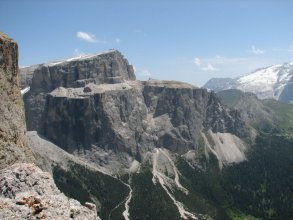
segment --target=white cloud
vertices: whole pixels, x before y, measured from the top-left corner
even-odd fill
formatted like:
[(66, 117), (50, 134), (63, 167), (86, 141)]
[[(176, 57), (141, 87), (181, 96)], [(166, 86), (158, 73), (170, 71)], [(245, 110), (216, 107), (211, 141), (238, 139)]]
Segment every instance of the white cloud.
[(84, 32), (79, 31), (79, 32), (76, 33), (76, 37), (80, 39), (88, 42), (93, 43), (97, 42), (97, 41), (96, 37), (92, 34)]
[(82, 32), (80, 31), (76, 33), (76, 37), (82, 40), (86, 41), (90, 43), (99, 43), (104, 44), (108, 43), (107, 41), (96, 39), (95, 35), (91, 34), (92, 33)]
[(145, 77), (151, 77), (152, 75), (152, 74), (149, 70), (142, 68), (136, 68), (134, 65), (133, 67), (135, 74)]
[(139, 70), (138, 74), (142, 75), (143, 76), (148, 76), (148, 77), (152, 76), (151, 72), (149, 70), (145, 69), (140, 69), (142, 70)]
[(199, 58), (196, 58), (195, 57), (194, 62), (197, 66), (201, 66), (201, 62)]
[(257, 55), (265, 53), (265, 50), (257, 48), (254, 46), (251, 47), (253, 53)]
[(201, 58), (196, 58), (195, 57), (194, 62), (198, 67), (200, 67), (201, 70), (206, 71), (218, 71), (219, 69), (214, 67), (213, 64), (212, 65), (209, 61), (200, 59)]
[(120, 38), (116, 38), (115, 41), (118, 45), (121, 41), (121, 39)]
[(208, 63), (207, 65), (201, 68), (203, 71), (217, 71), (220, 69), (215, 68), (212, 64)]

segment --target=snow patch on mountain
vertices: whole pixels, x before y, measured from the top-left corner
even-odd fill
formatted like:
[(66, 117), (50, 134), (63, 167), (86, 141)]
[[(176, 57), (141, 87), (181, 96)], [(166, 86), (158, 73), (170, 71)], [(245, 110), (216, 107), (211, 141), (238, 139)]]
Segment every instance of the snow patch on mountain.
[(76, 56), (66, 59), (58, 61), (49, 62), (44, 64), (44, 66), (53, 66), (61, 64), (65, 62), (78, 61), (84, 60), (86, 59), (90, 59), (100, 55), (110, 53), (116, 50), (109, 50), (104, 52), (93, 54), (81, 54), (77, 56)]
[(287, 66), (280, 65), (277, 65), (261, 69), (252, 73), (236, 79), (239, 84), (238, 89), (242, 90), (245, 92), (252, 92), (256, 94), (261, 98), (271, 98), (278, 99), (284, 88), (290, 78), (290, 68), (287, 68)]
[(20, 91), (22, 96), (27, 93), (30, 89), (30, 87), (26, 87), (26, 88), (20, 90), (22, 91)]
[(208, 81), (204, 86), (205, 88), (213, 90), (217, 92), (220, 91), (230, 89), (237, 89), (241, 90), (245, 92), (251, 92), (256, 94), (260, 99), (264, 99), (271, 98), (278, 100), (286, 93), (285, 88), (291, 85), (290, 84), (293, 79), (293, 61), (289, 63), (280, 64), (258, 69), (253, 72), (246, 74), (234, 79), (214, 78)]

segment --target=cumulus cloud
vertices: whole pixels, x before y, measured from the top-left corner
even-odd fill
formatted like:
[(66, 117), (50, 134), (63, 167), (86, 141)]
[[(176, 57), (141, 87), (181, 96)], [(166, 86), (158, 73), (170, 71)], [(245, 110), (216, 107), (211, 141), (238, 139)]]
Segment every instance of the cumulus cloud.
[(82, 32), (80, 31), (76, 33), (76, 37), (80, 39), (81, 40), (91, 43), (97, 43), (106, 44), (107, 42), (107, 41), (96, 39), (95, 35), (91, 34), (92, 33)]
[(215, 68), (212, 64), (208, 63), (207, 65), (201, 68), (203, 71), (217, 71), (220, 69)]
[(197, 66), (203, 71), (218, 71), (219, 69), (214, 67), (214, 65), (206, 60), (203, 60), (199, 58), (195, 58), (194, 61), (194, 62), (196, 65)]
[(139, 75), (143, 77), (151, 77), (152, 75), (152, 74), (149, 70), (142, 68), (136, 68), (134, 65), (133, 67), (135, 74)]
[(152, 76), (151, 72), (149, 70), (145, 69), (141, 69), (137, 71), (138, 74), (142, 76), (147, 76), (148, 77)]
[(201, 66), (201, 62), (199, 58), (196, 58), (195, 57), (194, 62), (197, 66)]
[(97, 42), (97, 41), (96, 37), (92, 34), (86, 32), (82, 32), (80, 31), (76, 33), (76, 37), (80, 39), (88, 42), (93, 43)]
[(257, 55), (265, 53), (265, 50), (257, 48), (254, 46), (251, 47), (253, 53)]

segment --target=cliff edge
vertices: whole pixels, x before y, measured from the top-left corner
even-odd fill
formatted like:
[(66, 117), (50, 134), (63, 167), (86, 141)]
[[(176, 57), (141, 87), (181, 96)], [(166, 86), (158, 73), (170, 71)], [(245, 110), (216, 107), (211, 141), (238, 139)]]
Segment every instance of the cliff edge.
[(3, 33), (0, 32), (0, 98), (1, 96), (0, 105), (0, 169), (8, 166), (16, 162), (23, 162), (32, 161), (33, 159), (32, 155), (27, 145), (26, 136), (25, 117), (23, 108), (23, 104), (19, 89), (18, 66), (18, 46), (16, 42)]

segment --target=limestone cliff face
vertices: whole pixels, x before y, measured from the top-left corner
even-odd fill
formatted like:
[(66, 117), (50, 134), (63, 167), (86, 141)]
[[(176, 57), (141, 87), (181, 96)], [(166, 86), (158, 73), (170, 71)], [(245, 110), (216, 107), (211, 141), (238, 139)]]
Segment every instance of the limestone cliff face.
[(146, 82), (132, 81), (114, 85), (108, 84), (99, 85), (91, 84), (84, 88), (58, 88), (49, 94), (46, 101), (42, 134), (57, 145), (72, 153), (86, 151), (92, 151), (95, 147), (107, 151), (122, 152), (126, 153), (140, 161), (144, 158), (146, 153), (155, 148), (163, 147), (179, 154), (183, 154), (190, 150), (197, 149), (202, 130), (210, 130), (214, 132), (231, 133), (241, 137), (247, 136), (245, 124), (236, 110), (230, 110), (224, 107), (213, 93), (209, 93), (204, 89), (199, 89), (185, 83), (151, 80)]
[[(176, 147), (173, 151), (182, 153), (191, 149), (195, 149), (201, 136), (200, 133), (203, 130), (212, 130), (213, 132), (230, 133), (244, 138), (249, 135), (246, 129), (246, 125), (242, 119), (240, 113), (235, 110), (231, 110), (223, 106), (218, 97), (214, 93), (210, 93), (206, 90), (192, 87), (182, 83), (177, 83), (174, 85), (173, 83), (167, 82), (162, 85), (151, 81), (145, 82), (144, 95), (146, 104), (150, 110), (151, 114), (155, 117), (161, 116), (165, 114), (171, 119), (171, 123), (177, 131), (165, 134), (160, 138), (159, 145), (169, 149), (171, 145)], [(176, 144), (170, 140), (175, 140)]]
[[(71, 153), (76, 153), (90, 158), (92, 162), (110, 163), (108, 155), (120, 155), (114, 161), (120, 160), (127, 161), (131, 158), (141, 161), (155, 148), (163, 147), (179, 154), (184, 154), (190, 150), (196, 150), (202, 140), (202, 132), (210, 130), (215, 133), (230, 133), (244, 139), (248, 135), (247, 128), (238, 110), (231, 110), (223, 106), (215, 94), (182, 82), (151, 80), (143, 82), (135, 80), (132, 68), (119, 52), (113, 51), (102, 55), (58, 63), (43, 65), (35, 69), (31, 84), (31, 91), (25, 95), (26, 110), (29, 130), (34, 130), (65, 150)], [(83, 66), (89, 63), (91, 67), (87, 69)], [(112, 69), (106, 64), (112, 63)], [(101, 71), (101, 66), (105, 67)]]
[(24, 68), (21, 71), (22, 87), (29, 86), (31, 87), (30, 92), (23, 98), (26, 106), (27, 125), (29, 130), (34, 130), (41, 131), (38, 122), (43, 120), (41, 113), (44, 111), (45, 102), (47, 93), (48, 93), (59, 87), (71, 88), (71, 87), (75, 88), (84, 87), (86, 84), (91, 83), (100, 84), (107, 83), (111, 84), (123, 82), (127, 80), (135, 80), (135, 77), (133, 68), (123, 56), (121, 53), (115, 50), (111, 50), (104, 53), (93, 55), (82, 56), (56, 62), (38, 65), (32, 67)]
[(0, 106), (0, 169), (8, 166), (16, 162), (32, 161), (32, 156), (30, 151), (27, 146), (25, 131), (26, 131), (23, 104), (19, 89), (18, 66), (18, 48), (17, 43), (4, 34), (0, 33)]

